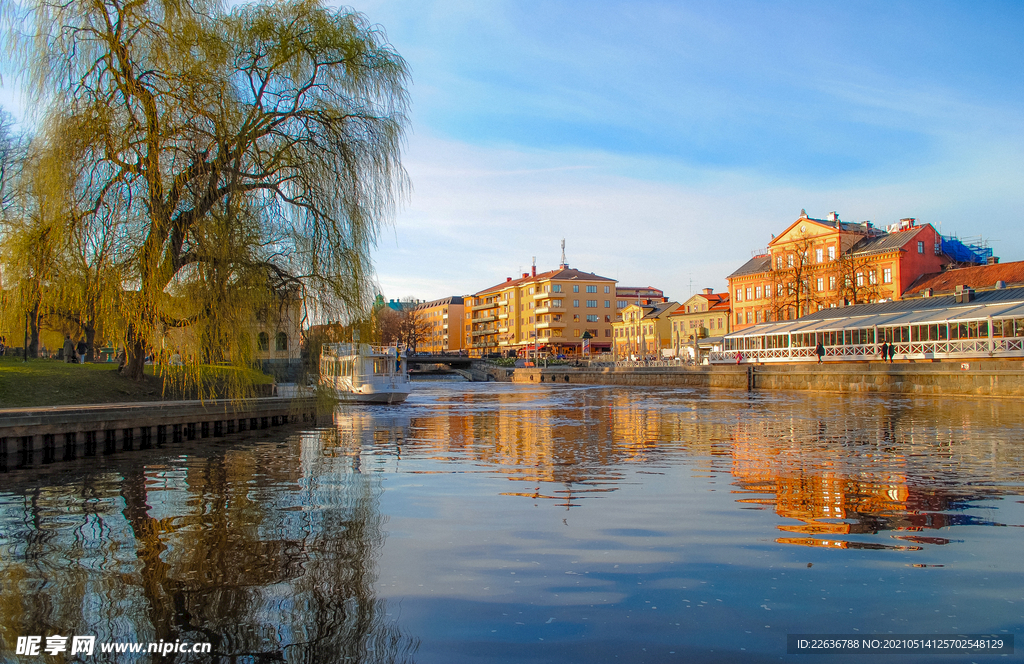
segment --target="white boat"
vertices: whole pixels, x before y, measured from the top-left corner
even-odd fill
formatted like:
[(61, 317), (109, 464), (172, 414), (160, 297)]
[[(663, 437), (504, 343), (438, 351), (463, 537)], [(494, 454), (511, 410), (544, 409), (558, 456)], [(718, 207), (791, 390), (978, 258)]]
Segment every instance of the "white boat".
[(407, 398), (411, 390), (403, 348), (396, 346), (374, 346), (357, 342), (323, 344), (320, 362), (320, 383), (333, 388), (341, 400), (365, 403), (401, 403)]

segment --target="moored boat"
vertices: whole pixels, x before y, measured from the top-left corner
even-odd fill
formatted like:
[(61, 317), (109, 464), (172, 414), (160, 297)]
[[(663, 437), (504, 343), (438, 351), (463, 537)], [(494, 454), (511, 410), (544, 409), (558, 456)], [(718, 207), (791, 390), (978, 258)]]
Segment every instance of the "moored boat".
[(345, 401), (392, 404), (404, 402), (411, 390), (403, 349), (398, 346), (374, 346), (357, 342), (323, 344), (320, 362), (320, 383), (334, 389), (339, 398)]

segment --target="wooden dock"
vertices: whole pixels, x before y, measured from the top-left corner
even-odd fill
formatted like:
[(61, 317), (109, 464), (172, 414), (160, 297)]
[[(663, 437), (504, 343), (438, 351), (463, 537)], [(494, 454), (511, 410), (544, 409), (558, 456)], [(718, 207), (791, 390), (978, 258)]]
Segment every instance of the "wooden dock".
[(265, 397), (241, 400), (175, 401), (0, 409), (0, 471), (43, 463), (151, 447), (200, 438), (218, 437), (297, 422), (314, 422), (316, 417), (314, 400), (310, 398)]

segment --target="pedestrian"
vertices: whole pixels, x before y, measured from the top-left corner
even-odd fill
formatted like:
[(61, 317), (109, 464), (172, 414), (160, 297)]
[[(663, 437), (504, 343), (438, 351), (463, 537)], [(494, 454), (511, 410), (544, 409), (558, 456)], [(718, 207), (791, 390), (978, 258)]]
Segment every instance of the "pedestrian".
[(742, 352), (738, 352), (736, 356), (736, 362), (738, 366), (743, 360), (743, 354)]
[(66, 334), (63, 346), (63, 359), (65, 363), (73, 363), (75, 354), (75, 343), (70, 339), (70, 335)]
[(889, 347), (888, 342), (883, 342), (881, 349), (881, 355), (884, 363), (888, 357)]
[(815, 353), (818, 358), (818, 364), (822, 364), (822, 359), (825, 354), (825, 350), (823, 345), (820, 341), (815, 348)]
[(87, 349), (87, 345), (85, 337), (82, 337), (78, 343), (76, 347), (76, 351), (78, 359), (78, 362), (84, 364), (85, 362), (85, 357)]
[(4, 356), (6, 351), (6, 347), (5, 338), (4, 336), (0, 336), (0, 357)]
[(892, 364), (895, 356), (895, 343), (890, 343), (889, 346), (888, 353), (889, 359), (889, 363)]

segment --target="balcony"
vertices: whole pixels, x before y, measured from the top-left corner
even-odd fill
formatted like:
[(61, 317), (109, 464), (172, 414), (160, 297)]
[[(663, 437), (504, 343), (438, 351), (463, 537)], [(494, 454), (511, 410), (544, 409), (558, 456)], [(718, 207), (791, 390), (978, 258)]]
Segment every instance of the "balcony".
[(498, 315), (498, 319), (507, 319), (509, 316), (509, 314), (507, 313), (499, 313)]
[(535, 328), (539, 330), (542, 329), (564, 329), (567, 325), (567, 321), (552, 321), (550, 322), (540, 322), (535, 324)]
[(510, 328), (506, 325), (505, 326), (499, 327), (498, 330), (499, 333), (505, 333), (509, 332)]
[(476, 305), (470, 308), (471, 311), (477, 311), (485, 309), (497, 307), (500, 304), (497, 302), (490, 302), (492, 303), (487, 303)]
[(483, 323), (492, 322), (498, 319), (496, 316), (491, 315), (472, 319), (472, 323)]
[(563, 306), (544, 306), (534, 310), (535, 315), (540, 315), (550, 313), (565, 313), (567, 309)]
[(471, 336), (477, 337), (483, 335), (495, 334), (497, 330), (491, 329), (484, 329), (482, 330), (475, 330), (471, 331)]

